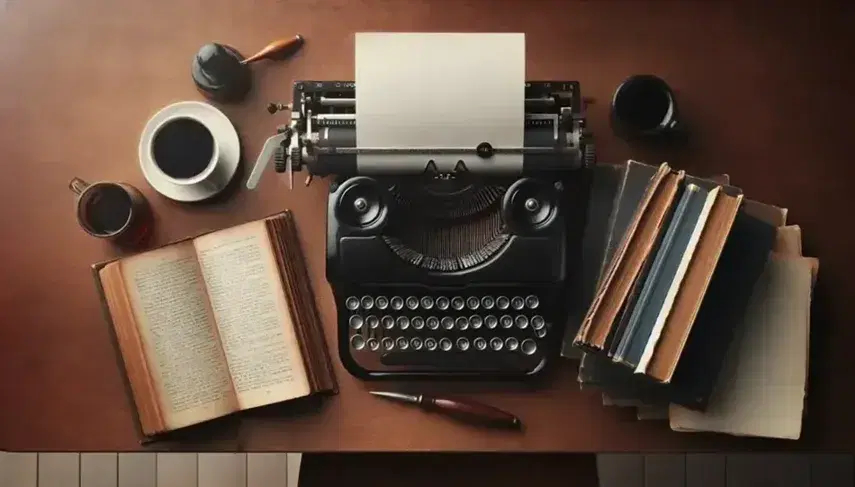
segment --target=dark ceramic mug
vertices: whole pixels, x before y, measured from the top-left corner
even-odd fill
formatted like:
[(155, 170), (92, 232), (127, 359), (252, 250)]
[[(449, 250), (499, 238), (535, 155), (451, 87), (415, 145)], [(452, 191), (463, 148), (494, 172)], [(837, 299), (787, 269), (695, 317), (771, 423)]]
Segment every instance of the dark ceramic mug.
[(630, 139), (661, 139), (678, 134), (682, 132), (676, 100), (674, 93), (668, 84), (660, 78), (652, 75), (635, 75), (630, 77), (618, 86), (614, 94), (611, 105), (611, 122), (613, 131), (621, 138)]

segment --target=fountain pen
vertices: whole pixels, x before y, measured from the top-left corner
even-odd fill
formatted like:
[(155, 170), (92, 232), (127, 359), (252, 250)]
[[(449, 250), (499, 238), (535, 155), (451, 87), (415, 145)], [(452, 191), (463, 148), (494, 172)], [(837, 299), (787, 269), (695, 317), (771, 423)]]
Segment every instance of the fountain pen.
[(394, 392), (376, 391), (368, 391), (373, 395), (418, 406), (424, 410), (441, 413), (453, 418), (470, 423), (501, 428), (518, 429), (522, 427), (521, 421), (514, 415), (488, 405), (472, 401), (466, 401), (428, 396), (423, 394), (415, 395)]

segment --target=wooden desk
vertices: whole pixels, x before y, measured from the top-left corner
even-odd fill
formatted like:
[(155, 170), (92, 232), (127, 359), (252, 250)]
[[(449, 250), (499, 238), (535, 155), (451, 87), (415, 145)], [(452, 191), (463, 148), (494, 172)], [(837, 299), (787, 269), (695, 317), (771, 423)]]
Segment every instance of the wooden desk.
[[(201, 44), (216, 39), (250, 52), (279, 37), (302, 33), (308, 43), (291, 62), (254, 66), (256, 89), (246, 104), (223, 108), (241, 132), (246, 156), (252, 161), (279, 121), (264, 111), (268, 101), (289, 101), (292, 80), (353, 78), (353, 32), (371, 30), (408, 31), (525, 31), (529, 79), (578, 79), (585, 95), (596, 98), (589, 115), (603, 160), (664, 159), (697, 175), (725, 172), (753, 198), (790, 208), (790, 221), (803, 227), (806, 251), (822, 260), (813, 321), (810, 401), (803, 442), (785, 444), (670, 432), (664, 422), (637, 422), (625, 412), (601, 406), (599, 393), (578, 390), (575, 366), (567, 362), (551, 383), (535, 393), (512, 388), (470, 394), (519, 414), (528, 426), (524, 434), (476, 430), (367, 396), (366, 387), (336, 364), (342, 392), (313, 412), (285, 416), (269, 411), (243, 419), (230, 449), (297, 451), (416, 450), (551, 451), (679, 450), (768, 447), (854, 450), (852, 384), (855, 299), (854, 233), (842, 214), (853, 207), (850, 115), (853, 111), (851, 52), (852, 9), (735, 7), (714, 2), (616, 2), (349, 0), (326, 1), (130, 0), (7, 0), (0, 10), (0, 190), (5, 204), (0, 221), (5, 236), (0, 243), (0, 448), (16, 450), (138, 450), (130, 408), (90, 277), (89, 266), (116, 253), (76, 227), (68, 179), (123, 179), (141, 188), (156, 209), (159, 242), (244, 222), (289, 206), (296, 214), (330, 347), (335, 347), (333, 302), (324, 275), (324, 220), (326, 188), (322, 181), (287, 193), (284, 180), (268, 173), (255, 193), (241, 189), (225, 201), (207, 205), (181, 205), (162, 198), (144, 182), (136, 157), (139, 132), (150, 115), (167, 103), (200, 98), (189, 77), (190, 58)], [(612, 136), (607, 125), (607, 101), (622, 78), (639, 71), (660, 74), (674, 86), (693, 133), (693, 144), (684, 150), (658, 154), (632, 150)]]

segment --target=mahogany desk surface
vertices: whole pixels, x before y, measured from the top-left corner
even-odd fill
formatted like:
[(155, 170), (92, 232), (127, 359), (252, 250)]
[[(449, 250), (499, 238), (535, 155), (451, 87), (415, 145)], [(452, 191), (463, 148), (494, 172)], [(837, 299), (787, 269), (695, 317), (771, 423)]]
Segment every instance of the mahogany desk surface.
[[(457, 386), (452, 389), (517, 413), (528, 427), (523, 434), (478, 430), (368, 396), (368, 385), (349, 376), (335, 360), (341, 393), (308, 413), (263, 412), (243, 418), (225, 449), (300, 451), (585, 451), (786, 448), (855, 450), (853, 378), (855, 235), (844, 214), (853, 208), (851, 132), (855, 78), (851, 71), (853, 9), (739, 7), (718, 2), (646, 3), (470, 0), (202, 1), (174, 0), (0, 0), (0, 193), (3, 197), (0, 290), (0, 447), (12, 450), (139, 450), (128, 400), (91, 279), (89, 264), (114, 256), (117, 251), (81, 231), (75, 222), (73, 196), (65, 187), (70, 178), (125, 180), (142, 189), (157, 214), (157, 243), (244, 222), (290, 207), (295, 212), (330, 347), (335, 350), (333, 300), (324, 276), (325, 181), (287, 192), (284, 179), (268, 173), (254, 193), (241, 188), (225, 200), (207, 205), (176, 204), (158, 195), (145, 183), (136, 158), (139, 132), (152, 113), (171, 102), (200, 98), (190, 79), (190, 60), (200, 45), (210, 41), (226, 42), (248, 53), (278, 38), (300, 33), (308, 40), (302, 52), (290, 62), (254, 65), (255, 91), (243, 105), (222, 108), (240, 131), (250, 164), (280, 120), (264, 110), (269, 101), (289, 102), (293, 79), (352, 79), (354, 31), (497, 31), (526, 32), (528, 79), (580, 80), (583, 93), (595, 101), (588, 111), (602, 161), (618, 162), (630, 158), (669, 162), (694, 174), (726, 173), (754, 199), (790, 208), (789, 220), (803, 227), (806, 252), (822, 259), (813, 315), (809, 409), (802, 441), (785, 443), (670, 432), (665, 422), (635, 421), (630, 412), (603, 406), (597, 391), (579, 391), (574, 364), (564, 363), (554, 378), (534, 392), (510, 386)], [(632, 149), (612, 136), (607, 123), (608, 99), (617, 85), (628, 75), (644, 72), (661, 75), (674, 87), (694, 137), (688, 148), (656, 154)]]

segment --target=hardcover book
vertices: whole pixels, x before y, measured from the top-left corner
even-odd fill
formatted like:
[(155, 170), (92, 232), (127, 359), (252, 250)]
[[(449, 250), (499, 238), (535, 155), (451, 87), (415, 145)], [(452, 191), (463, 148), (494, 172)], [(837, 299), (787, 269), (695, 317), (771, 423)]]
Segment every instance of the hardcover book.
[(93, 273), (121, 357), (143, 437), (152, 437), (246, 410), (321, 393), (337, 393), (337, 386), (303, 260), (293, 217), (289, 211), (271, 217), (176, 242), (140, 254), (93, 265)]

